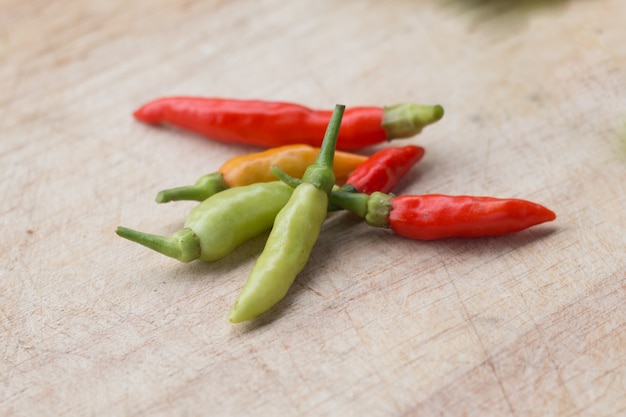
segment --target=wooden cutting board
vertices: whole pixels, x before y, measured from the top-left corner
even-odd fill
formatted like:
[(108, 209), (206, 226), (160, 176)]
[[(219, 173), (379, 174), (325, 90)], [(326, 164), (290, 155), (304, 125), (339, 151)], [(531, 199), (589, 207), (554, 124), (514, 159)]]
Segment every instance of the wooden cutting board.
[[(622, 0), (495, 1), (431, 0), (316, 2), (245, 1), (67, 1), (0, 1), (0, 183), (2, 232), (0, 274), (0, 416), (614, 416), (626, 414), (626, 44), (626, 3)], [(447, 115), (420, 135), (395, 144), (417, 144), (426, 148), (426, 156), (399, 185), (396, 193), (443, 193), (525, 198), (555, 210), (558, 220), (514, 235), (484, 239), (416, 242), (370, 227), (344, 212), (329, 217), (307, 266), (281, 304), (257, 320), (239, 325), (229, 324), (225, 317), (265, 240), (262, 235), (219, 262), (182, 264), (115, 236), (118, 224), (162, 235), (178, 230), (193, 204), (186, 202), (158, 205), (152, 200), (158, 190), (191, 182), (204, 173), (215, 171), (227, 158), (259, 149), (216, 142), (180, 130), (142, 125), (131, 118), (132, 110), (153, 98), (177, 94), (287, 100), (315, 107), (386, 105), (406, 101), (444, 105)], [(364, 155), (394, 143), (363, 150)]]

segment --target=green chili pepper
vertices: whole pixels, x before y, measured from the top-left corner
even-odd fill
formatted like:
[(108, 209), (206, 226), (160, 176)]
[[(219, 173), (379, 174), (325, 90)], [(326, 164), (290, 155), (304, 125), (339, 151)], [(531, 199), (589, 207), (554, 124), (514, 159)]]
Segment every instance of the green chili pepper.
[(229, 320), (234, 323), (249, 320), (267, 311), (284, 297), (300, 271), (304, 268), (319, 234), (327, 214), (328, 196), (335, 182), (333, 171), (333, 160), (339, 129), (345, 106), (337, 104), (327, 128), (321, 148), (315, 163), (307, 168), (299, 185), (296, 186), (290, 199), (277, 216), (263, 251), (253, 267), (250, 274), (229, 314)]
[(183, 262), (189, 262), (197, 259), (207, 262), (218, 260), (229, 254), (238, 246), (271, 228), (276, 216), (288, 201), (294, 189), (281, 181), (259, 183), (227, 189), (210, 197), (192, 209), (186, 220), (183, 228), (169, 237), (150, 234), (119, 226), (116, 233), (120, 236)]

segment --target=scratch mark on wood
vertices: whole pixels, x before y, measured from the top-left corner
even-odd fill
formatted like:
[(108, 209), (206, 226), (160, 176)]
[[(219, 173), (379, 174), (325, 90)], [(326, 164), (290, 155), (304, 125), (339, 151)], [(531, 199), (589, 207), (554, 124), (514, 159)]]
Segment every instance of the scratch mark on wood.
[[(516, 415), (512, 402), (508, 395), (501, 379), (496, 369), (490, 354), (489, 353), (486, 348), (472, 318), (451, 274), (447, 273), (447, 276), (450, 283), (462, 308), (466, 320), (471, 327), (473, 333), (477, 339), (481, 346), (486, 362), (494, 376), (507, 407), (511, 416), (515, 417)], [(448, 267), (444, 263), (444, 268), (446, 268), (446, 272), (448, 272)]]

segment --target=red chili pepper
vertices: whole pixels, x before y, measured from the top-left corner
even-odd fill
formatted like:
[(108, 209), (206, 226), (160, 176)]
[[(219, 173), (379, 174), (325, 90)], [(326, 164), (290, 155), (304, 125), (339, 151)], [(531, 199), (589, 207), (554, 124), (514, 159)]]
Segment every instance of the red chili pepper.
[[(188, 97), (165, 97), (150, 102), (137, 109), (133, 114), (136, 119), (151, 124), (167, 123), (220, 141), (240, 143), (265, 147), (273, 147), (301, 143), (319, 147), (332, 114), (332, 110), (314, 110), (294, 103), (214, 98)], [(337, 149), (344, 150), (354, 150), (397, 138), (405, 138), (418, 134), (426, 126), (439, 120), (443, 115), (443, 109), (440, 105), (430, 106), (403, 103), (394, 106), (386, 107), (354, 107), (346, 110), (340, 130)]]
[(357, 167), (346, 180), (346, 184), (342, 186), (342, 190), (370, 194), (376, 191), (386, 193), (390, 192), (397, 183), (417, 162), (421, 160), (425, 153), (424, 148), (412, 145), (408, 145), (403, 147), (392, 147), (383, 149), (375, 153)]
[(480, 237), (501, 235), (519, 231), (538, 224), (554, 220), (556, 216), (554, 212), (543, 206), (529, 201), (518, 199), (504, 199), (489, 197), (461, 196), (453, 196), (437, 194), (396, 196), (377, 192), (370, 195), (345, 192), (336, 192), (331, 195), (331, 203), (349, 210), (362, 217), (372, 226), (389, 228), (399, 235), (416, 240), (430, 240), (453, 237)]

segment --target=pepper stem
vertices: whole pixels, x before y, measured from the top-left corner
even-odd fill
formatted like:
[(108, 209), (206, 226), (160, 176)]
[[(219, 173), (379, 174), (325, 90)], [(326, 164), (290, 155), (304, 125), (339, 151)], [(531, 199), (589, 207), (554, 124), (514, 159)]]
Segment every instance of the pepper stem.
[(371, 226), (378, 227), (389, 228), (389, 215), (392, 209), (392, 204), (391, 202), (394, 197), (394, 194), (387, 194), (379, 192), (373, 192), (369, 197), (367, 203), (367, 207), (365, 219), (367, 224)]
[(223, 174), (219, 172), (215, 172), (201, 177), (192, 185), (177, 187), (160, 191), (157, 195), (155, 199), (157, 203), (164, 203), (172, 201), (189, 200), (202, 201), (215, 194), (228, 188), (228, 186), (225, 181)]
[(185, 228), (178, 231), (169, 237), (145, 233), (121, 226), (117, 228), (116, 233), (121, 237), (142, 245), (165, 255), (176, 259), (182, 262), (189, 262), (199, 258), (200, 254), (200, 246), (199, 239), (191, 229)]
[(334, 109), (330, 120), (326, 130), (325, 135), (315, 162), (307, 168), (303, 176), (302, 180), (311, 183), (329, 194), (335, 183), (335, 176), (333, 170), (333, 164), (336, 145), (343, 116), (345, 109), (345, 105), (337, 104)]
[(331, 192), (329, 199), (331, 205), (348, 210), (360, 217), (365, 218), (367, 214), (367, 203), (370, 196), (366, 194), (340, 190)]
[(419, 105), (412, 103), (403, 103), (392, 106), (386, 107), (384, 109), (382, 125), (388, 140), (396, 138), (407, 138), (415, 135), (421, 132), (424, 127), (441, 119), (444, 114), (444, 108), (440, 105)]
[(280, 180), (289, 186), (295, 188), (302, 183), (302, 180), (293, 177), (288, 174), (281, 168), (277, 165), (270, 166), (270, 173), (277, 177)]
[(379, 192), (374, 192), (371, 194), (351, 192), (339, 189), (332, 192), (329, 197), (329, 201), (332, 206), (348, 210), (360, 217), (365, 219), (366, 223), (373, 227), (389, 228), (388, 218), (392, 207), (391, 201), (395, 196), (392, 194), (387, 194)]

